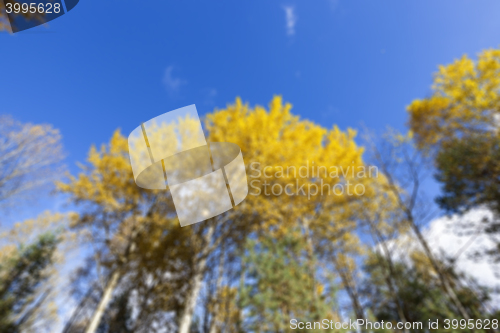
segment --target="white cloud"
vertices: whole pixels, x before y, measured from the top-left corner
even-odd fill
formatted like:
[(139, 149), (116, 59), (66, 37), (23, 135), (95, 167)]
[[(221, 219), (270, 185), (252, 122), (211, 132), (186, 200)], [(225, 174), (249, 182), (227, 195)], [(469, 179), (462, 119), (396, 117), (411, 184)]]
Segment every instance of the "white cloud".
[(179, 77), (175, 77), (173, 74), (174, 68), (174, 66), (170, 65), (172, 66), (167, 67), (164, 74), (163, 81), (164, 84), (167, 91), (171, 97), (178, 96), (180, 89), (183, 85), (187, 84), (187, 80), (185, 80)]
[[(498, 264), (493, 264), (486, 259), (480, 260), (475, 260), (471, 258), (474, 253), (483, 251), (495, 248), (495, 242), (488, 236), (484, 232), (485, 225), (482, 221), (485, 219), (492, 220), (492, 213), (484, 209), (475, 209), (461, 216), (442, 217), (432, 221), (426, 233), (426, 237), (430, 245), (436, 252), (440, 252), (448, 256), (453, 257), (459, 256), (456, 263), (459, 270), (474, 277), (480, 284), (492, 287), (497, 286), (499, 281), (495, 276), (495, 272), (500, 268)], [(449, 226), (454, 226), (458, 227), (458, 224), (465, 225), (470, 232), (460, 234), (451, 231)]]
[[(493, 218), (492, 212), (485, 209), (476, 209), (470, 211), (462, 216), (454, 215), (450, 217), (441, 217), (431, 221), (423, 233), (432, 250), (438, 257), (443, 256), (450, 258), (456, 258), (456, 266), (457, 270), (464, 273), (469, 276), (473, 277), (480, 285), (495, 288), (499, 286), (499, 280), (494, 274), (500, 272), (500, 264), (492, 262), (485, 258), (480, 260), (474, 259), (472, 254), (495, 248), (495, 241), (484, 233), (484, 220)], [(395, 241), (388, 242), (388, 246), (396, 250), (396, 255), (394, 259), (398, 260), (409, 261), (408, 254), (417, 249), (422, 250), (420, 245), (417, 240), (412, 237), (404, 235)], [(493, 304), (500, 305), (500, 299), (497, 295), (493, 295)], [(468, 232), (456, 232), (465, 226)]]
[(295, 7), (293, 6), (283, 6), (283, 8), (285, 12), (286, 25), (286, 29), (287, 35), (292, 36), (295, 34), (295, 26), (297, 22), (297, 16), (295, 12)]

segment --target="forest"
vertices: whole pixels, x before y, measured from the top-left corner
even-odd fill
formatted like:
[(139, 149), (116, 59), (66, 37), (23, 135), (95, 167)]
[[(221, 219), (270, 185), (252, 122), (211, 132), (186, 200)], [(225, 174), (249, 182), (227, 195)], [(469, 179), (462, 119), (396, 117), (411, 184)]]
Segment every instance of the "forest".
[[(23, 123), (6, 114), (0, 119), (0, 200), (3, 213), (38, 199), (41, 188), (51, 188), (53, 196), (63, 196), (71, 211), (45, 211), (35, 218), (2, 227), (0, 242), (0, 332), (51, 332), (58, 322), (64, 333), (189, 332), (353, 332), (352, 328), (339, 327), (299, 329), (297, 322), (352, 321), (402, 323), (401, 329), (359, 327), (358, 332), (429, 332), (428, 321), (440, 321), (434, 332), (498, 332), (499, 296), (495, 287), (482, 285), (470, 274), (457, 266), (465, 259), (490, 265), (494, 270), (499, 260), (500, 234), (500, 49), (487, 49), (474, 57), (464, 56), (439, 67), (432, 80), (432, 93), (425, 97), (416, 97), (407, 107), (407, 130), (402, 133), (390, 128), (381, 134), (369, 128), (341, 129), (333, 123), (329, 129), (296, 115), (291, 103), (276, 94), (267, 107), (251, 104), (239, 98), (202, 118), (208, 142), (231, 142), (241, 147), (250, 191), (245, 200), (225, 213), (196, 224), (180, 227), (170, 191), (140, 189), (136, 184), (131, 170), (127, 134), (118, 129), (109, 135), (110, 141), (89, 148), (87, 160), (81, 162), (75, 175), (63, 170), (64, 147), (60, 131), (49, 124)], [(467, 240), (456, 253), (445, 252), (432, 241), (429, 228), (438, 219), (447, 221), (439, 237), (456, 234)], [(428, 197), (425, 182), (432, 177), (441, 185), (438, 197)], [(480, 236), (494, 244), (472, 252), (467, 248)], [(454, 327), (446, 329), (444, 323), (455, 318)], [(482, 216), (473, 222), (471, 213)], [(419, 322), (424, 326), (405, 325)]]

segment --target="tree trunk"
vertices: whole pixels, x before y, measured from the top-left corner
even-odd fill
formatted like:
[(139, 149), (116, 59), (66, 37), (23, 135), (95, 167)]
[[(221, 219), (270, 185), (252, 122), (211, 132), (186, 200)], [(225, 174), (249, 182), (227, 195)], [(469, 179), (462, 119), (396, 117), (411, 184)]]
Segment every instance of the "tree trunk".
[(195, 263), (194, 274), (192, 279), (191, 288), (187, 295), (182, 314), (179, 323), (179, 328), (178, 333), (189, 333), (193, 314), (196, 303), (200, 290), (207, 264), (208, 249), (215, 229), (214, 223), (211, 222), (206, 233), (203, 237), (203, 242), (200, 254)]
[[(418, 240), (422, 246), (426, 255), (439, 278), (443, 290), (453, 304), (457, 309), (460, 315), (466, 320), (470, 319), (469, 315), (461, 302), (458, 298), (453, 287), (450, 284), (447, 277), (439, 265), (421, 231), (414, 218), (413, 212), (420, 184), (419, 179), (412, 162), (408, 162), (412, 170), (413, 186), (410, 202), (407, 204), (403, 199), (400, 192), (397, 187), (392, 174), (386, 169), (386, 164), (382, 162), (383, 172), (388, 179), (391, 191), (394, 193), (398, 201), (400, 207), (406, 216), (407, 221), (417, 237)], [(380, 157), (379, 161), (383, 161)], [(472, 332), (476, 332), (473, 328)]]
[(452, 286), (450, 285), (448, 280), (434, 256), (427, 242), (424, 238), (419, 229), (411, 218), (412, 227), (425, 252), (431, 263), (431, 264), (438, 275), (444, 290), (448, 295), (451, 300), (457, 308), (459, 312), (466, 321), (470, 319), (469, 315), (459, 299), (458, 298)]
[[(318, 296), (316, 290), (316, 269), (314, 261), (314, 249), (311, 234), (310, 228), (310, 224), (311, 220), (305, 218), (301, 220), (301, 225), (304, 230), (304, 234), (306, 242), (307, 261), (307, 265), (311, 279), (311, 289), (315, 308), (318, 304)], [(314, 319), (319, 321), (319, 313), (316, 313)]]
[(332, 260), (337, 271), (344, 285), (344, 287), (348, 295), (351, 300), (354, 311), (357, 319), (361, 319), (365, 320), (363, 308), (359, 299), (359, 295), (354, 284), (352, 277), (350, 277), (348, 272), (344, 272), (341, 265), (333, 252)]
[[(407, 321), (404, 311), (403, 307), (400, 302), (398, 295), (397, 295), (395, 286), (397, 285), (396, 279), (396, 275), (392, 258), (390, 251), (384, 238), (382, 234), (373, 221), (369, 218), (365, 219), (368, 223), (375, 241), (377, 245), (381, 246), (384, 253), (385, 261), (387, 262), (388, 268), (386, 269), (383, 264), (381, 266), (384, 272), (386, 283), (388, 287), (392, 297), (393, 297), (396, 305), (398, 314), (404, 325)], [(404, 328), (404, 333), (409, 333), (408, 329)]]
[(121, 277), (121, 274), (117, 268), (112, 274), (107, 284), (103, 294), (97, 308), (94, 312), (90, 322), (85, 332), (86, 333), (95, 333), (96, 330), (107, 307), (112, 298), (112, 295)]
[(223, 300), (220, 298), (220, 294), (222, 285), (223, 272), (225, 261), (225, 257), (224, 248), (222, 248), (222, 252), (221, 257), (219, 262), (217, 282), (216, 281), (215, 302), (214, 309), (212, 313), (212, 320), (210, 324), (209, 333), (217, 333), (218, 322), (219, 318), (218, 317), (220, 310), (220, 302)]
[(92, 294), (95, 290), (95, 286), (91, 286), (87, 292), (73, 312), (70, 318), (66, 323), (63, 330), (62, 329), (62, 333), (69, 333), (74, 323), (79, 317), (81, 315), (82, 309), (83, 309), (90, 298)]

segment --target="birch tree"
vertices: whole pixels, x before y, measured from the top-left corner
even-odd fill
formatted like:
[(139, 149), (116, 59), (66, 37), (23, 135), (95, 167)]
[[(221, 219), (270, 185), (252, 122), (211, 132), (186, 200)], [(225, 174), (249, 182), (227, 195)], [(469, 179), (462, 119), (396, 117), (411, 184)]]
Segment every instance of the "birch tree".
[[(310, 257), (315, 256), (314, 238), (309, 238), (308, 234), (313, 234), (323, 241), (329, 241), (326, 237), (320, 238), (321, 234), (333, 235), (342, 217), (348, 215), (348, 204), (354, 198), (346, 192), (333, 194), (332, 187), (350, 182), (353, 186), (370, 182), (351, 171), (335, 176), (323, 173), (317, 174), (317, 165), (326, 167), (335, 166), (338, 170), (365, 166), (362, 159), (363, 149), (354, 142), (355, 130), (342, 131), (336, 127), (329, 130), (291, 114), (291, 104), (284, 103), (280, 97), (275, 97), (271, 102), (268, 110), (260, 106), (251, 107), (238, 99), (224, 109), (216, 111), (205, 118), (209, 142), (229, 142), (237, 144), (243, 152), (249, 184), (260, 190), (260, 193), (250, 193), (244, 201), (231, 210), (215, 218), (183, 228), (178, 242), (186, 244), (185, 268), (188, 272), (185, 293), (181, 294), (182, 304), (175, 319), (180, 333), (187, 333), (191, 328), (196, 307), (199, 303), (201, 289), (206, 280), (208, 270), (216, 269), (217, 265), (210, 264), (218, 261), (223, 248), (226, 255), (233, 256), (239, 252), (248, 236), (267, 233), (273, 237), (280, 237), (296, 227), (302, 228)], [(88, 163), (79, 175), (60, 185), (60, 190), (71, 195), (72, 200), (84, 208), (75, 228), (88, 236), (89, 243), (94, 247), (96, 272), (103, 271), (102, 278), (98, 278), (103, 294), (87, 328), (87, 333), (94, 332), (120, 283), (126, 283), (126, 275), (136, 270), (143, 270), (149, 254), (138, 244), (144, 239), (157, 240), (178, 230), (173, 202), (168, 192), (143, 190), (135, 185), (128, 160), (127, 142), (119, 132), (115, 132), (108, 146), (104, 145), (99, 149), (91, 148)], [(280, 168), (302, 168), (309, 173), (303, 177), (299, 175), (276, 175)], [(293, 196), (269, 192), (269, 186), (278, 186), (297, 192)], [(318, 218), (318, 212), (335, 214), (336, 218), (326, 223)], [(153, 225), (164, 229), (159, 239), (150, 233)], [(165, 244), (164, 252), (175, 251), (176, 244)], [(331, 188), (324, 193), (319, 190), (322, 183)], [(267, 170), (251, 170), (256, 163)], [(310, 266), (309, 274), (314, 274), (314, 267)], [(304, 193), (304, 187), (311, 189)], [(366, 193), (373, 193), (367, 188)]]
[(411, 230), (426, 257), (431, 268), (439, 278), (440, 285), (449, 300), (448, 304), (458, 315), (467, 320), (471, 317), (471, 312), (464, 306), (463, 301), (457, 296), (456, 284), (451, 277), (446, 274), (446, 267), (443, 266), (439, 257), (432, 249), (425, 237), (422, 227), (435, 216), (435, 211), (431, 207), (429, 202), (422, 189), (422, 184), (432, 168), (432, 162), (427, 155), (421, 153), (414, 147), (411, 135), (402, 135), (390, 130), (386, 135), (385, 139), (377, 143), (372, 137), (370, 149), (376, 162), (380, 166), (381, 172), (387, 180), (387, 189), (396, 199), (397, 206), (402, 218), (402, 222)]
[[(100, 150), (92, 148), (89, 154), (89, 165), (84, 167), (78, 177), (70, 177), (68, 182), (59, 184), (60, 191), (70, 194), (75, 203), (83, 205), (85, 208), (73, 227), (91, 245), (93, 262), (101, 291), (101, 296), (86, 328), (86, 332), (95, 332), (121, 281), (131, 272), (141, 271), (141, 258), (146, 258), (158, 244), (166, 245), (162, 250), (162, 255), (171, 248), (175, 249), (175, 244), (161, 244), (161, 238), (147, 238), (154, 236), (169, 235), (169, 230), (180, 228), (172, 216), (175, 212), (168, 191), (148, 191), (136, 186), (129, 162), (127, 140), (116, 130), (108, 146), (103, 145)], [(150, 242), (148, 247), (143, 246), (146, 239)], [(153, 230), (161, 230), (160, 234)]]
[[(433, 156), (436, 170), (436, 179), (441, 183), (443, 192), (437, 200), (440, 206), (450, 214), (461, 214), (478, 207), (485, 207), (493, 212), (493, 218), (489, 219), (480, 232), (487, 234), (496, 244), (496, 248), (486, 252), (495, 261), (499, 261), (498, 251), (500, 244), (497, 237), (500, 230), (500, 196), (498, 179), (500, 175), (500, 133), (499, 129), (500, 109), (500, 49), (487, 49), (479, 53), (475, 59), (465, 55), (449, 64), (440, 66), (433, 79), (432, 94), (426, 98), (414, 100), (408, 107), (409, 125), (414, 134), (418, 149)], [(477, 230), (456, 226), (459, 232), (477, 233)]]
[(34, 194), (33, 190), (52, 183), (62, 171), (61, 161), (64, 157), (60, 134), (58, 130), (47, 124), (40, 124), (22, 123), (6, 115), (0, 115), (0, 204), (12, 204), (15, 199), (17, 204), (22, 199), (27, 199)]

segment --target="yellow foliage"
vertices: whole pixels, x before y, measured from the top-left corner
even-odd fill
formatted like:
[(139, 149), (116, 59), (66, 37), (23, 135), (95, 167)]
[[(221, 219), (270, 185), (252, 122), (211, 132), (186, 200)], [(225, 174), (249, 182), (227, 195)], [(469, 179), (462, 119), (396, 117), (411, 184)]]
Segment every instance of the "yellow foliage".
[(0, 239), (5, 242), (19, 246), (22, 244), (28, 244), (36, 240), (37, 237), (44, 233), (51, 231), (57, 232), (67, 226), (67, 221), (73, 220), (77, 217), (76, 213), (70, 213), (66, 214), (60, 213), (54, 213), (47, 211), (38, 216), (37, 218), (32, 219), (28, 219), (22, 222), (17, 222), (10, 230), (0, 233)]
[[(363, 160), (363, 148), (355, 143), (356, 130), (341, 131), (337, 126), (327, 129), (312, 122), (301, 119), (291, 113), (292, 106), (277, 95), (271, 102), (268, 110), (260, 106), (251, 107), (237, 98), (235, 103), (206, 116), (207, 142), (228, 142), (237, 144), (241, 148), (245, 162), (250, 192), (245, 200), (237, 206), (234, 212), (240, 221), (230, 224), (231, 230), (229, 236), (237, 239), (246, 235), (249, 229), (276, 237), (292, 232), (301, 232), (312, 237), (312, 244), (324, 244), (322, 249), (308, 247), (310, 253), (318, 251), (332, 255), (339, 253), (338, 266), (348, 275), (355, 275), (356, 265), (355, 257), (364, 254), (355, 231), (360, 211), (377, 211), (380, 206), (389, 204), (393, 198), (384, 193), (384, 179), (379, 177), (378, 172), (372, 177), (360, 175), (356, 172), (339, 172), (338, 177), (331, 177), (330, 167), (346, 170), (368, 169)], [(74, 201), (88, 204), (89, 209), (78, 219), (76, 226), (89, 226), (103, 234), (111, 230), (112, 238), (104, 245), (117, 257), (124, 252), (131, 230), (147, 221), (148, 226), (143, 235), (134, 241), (137, 258), (141, 260), (137, 275), (143, 272), (161, 272), (165, 269), (176, 270), (167, 263), (178, 259), (188, 264), (190, 257), (196, 255), (196, 243), (189, 238), (196, 228), (180, 228), (175, 219), (169, 218), (175, 211), (171, 198), (163, 191), (142, 189), (135, 184), (129, 160), (127, 139), (117, 130), (113, 135), (108, 145), (90, 148), (87, 165), (82, 165), (82, 172), (65, 183), (58, 184), (60, 190), (71, 195)], [(361, 196), (321, 192), (291, 195), (270, 193), (265, 195), (264, 182), (284, 187), (291, 184), (291, 192), (298, 193), (296, 188), (313, 186), (328, 185), (330, 189), (337, 184), (363, 185), (364, 190)], [(149, 214), (144, 213), (163, 194), (162, 207)], [(235, 292), (227, 288), (223, 299), (230, 299)], [(227, 311), (236, 317), (240, 314), (234, 308)], [(319, 282), (316, 286), (318, 294), (323, 293), (322, 286)], [(319, 172), (319, 167), (327, 167), (328, 173)], [(189, 142), (189, 133), (181, 133), (185, 138), (185, 142)], [(253, 166), (257, 163), (260, 167), (258, 174)], [(255, 186), (262, 192), (255, 195)], [(289, 168), (298, 172), (283, 172)], [(307, 176), (299, 174), (300, 167)]]
[(409, 105), (408, 110), (410, 116), (409, 125), (414, 134), (420, 148), (426, 149), (435, 144), (441, 144), (449, 139), (455, 138), (468, 133), (489, 130), (493, 127), (500, 112), (500, 50), (496, 49), (484, 50), (479, 54), (477, 60), (473, 60), (464, 55), (461, 59), (455, 60), (452, 64), (441, 66), (435, 75), (432, 87), (434, 93), (428, 98), (415, 100)]
[(127, 139), (121, 135), (120, 131), (116, 130), (111, 139), (108, 146), (102, 145), (99, 150), (93, 145), (89, 151), (88, 160), (90, 167), (81, 165), (83, 171), (77, 177), (69, 176), (69, 182), (58, 182), (57, 184), (60, 191), (71, 194), (73, 198), (76, 202), (87, 201), (100, 206), (109, 211), (124, 210), (133, 210), (137, 205), (143, 192), (134, 182), (128, 154), (128, 146)]
[[(247, 209), (258, 213), (264, 223), (266, 229), (279, 225), (278, 231), (284, 227), (297, 224), (297, 218), (311, 215), (319, 204), (326, 205), (341, 204), (350, 199), (347, 195), (328, 195), (325, 187), (322, 196), (321, 189), (315, 194), (314, 183), (320, 188), (323, 183), (331, 188), (341, 181), (349, 181), (353, 184), (366, 183), (368, 179), (361, 179), (350, 172), (343, 177), (331, 177), (328, 168), (333, 167), (348, 169), (364, 166), (362, 158), (363, 149), (355, 143), (356, 130), (348, 129), (345, 133), (336, 126), (329, 130), (307, 120), (303, 120), (291, 113), (292, 104), (283, 102), (281, 96), (275, 96), (269, 105), (268, 111), (262, 106), (251, 107), (239, 98), (232, 104), (207, 116), (206, 121), (210, 142), (231, 142), (240, 145), (246, 165), (250, 191), (245, 201), (239, 209)], [(299, 193), (299, 196), (270, 191), (275, 184), (277, 188), (284, 189), (288, 184), (287, 193)], [(298, 190), (302, 185), (306, 195)], [(299, 171), (301, 167), (303, 172), (304, 178)], [(265, 184), (269, 184), (266, 193)]]

